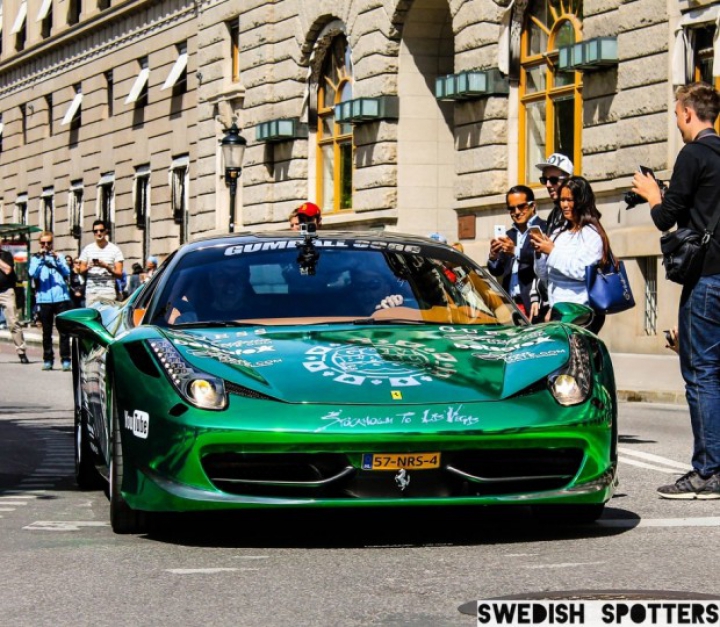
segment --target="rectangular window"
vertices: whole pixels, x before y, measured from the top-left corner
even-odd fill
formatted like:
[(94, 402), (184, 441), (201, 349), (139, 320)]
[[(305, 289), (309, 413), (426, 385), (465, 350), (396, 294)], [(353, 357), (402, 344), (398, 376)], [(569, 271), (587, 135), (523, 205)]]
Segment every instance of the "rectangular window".
[(73, 238), (78, 240), (81, 238), (82, 230), (83, 207), (84, 193), (84, 188), (82, 180), (71, 181), (70, 189), (68, 195), (68, 213), (69, 233)]
[(28, 225), (28, 197), (27, 192), (23, 194), (19, 194), (16, 200), (15, 205), (15, 222), (19, 224)]
[(80, 17), (82, 12), (82, 5), (81, 0), (69, 0), (67, 16), (67, 24), (72, 25), (76, 24), (80, 21)]
[(143, 107), (147, 105), (148, 101), (148, 84), (150, 71), (147, 57), (146, 57), (138, 61), (140, 68), (139, 72), (126, 100), (124, 104), (130, 104), (135, 103), (135, 107)]
[(53, 134), (54, 111), (53, 102), (53, 97), (51, 93), (45, 96), (47, 116), (46, 121), (47, 132), (47, 136), (52, 136)]
[(110, 8), (111, 4), (110, 0), (98, 0), (97, 6), (100, 11)]
[(19, 105), (21, 128), (21, 145), (27, 144), (27, 109), (25, 104)]
[(187, 91), (187, 66), (188, 60), (187, 43), (182, 43), (177, 46), (177, 50), (178, 56), (165, 81), (161, 89), (164, 90), (171, 88), (173, 89), (173, 95), (178, 95)]
[(96, 213), (97, 217), (103, 220), (108, 227), (110, 237), (114, 231), (114, 172), (102, 174), (98, 184), (97, 204)]
[(73, 86), (75, 94), (65, 114), (61, 123), (62, 125), (66, 125), (70, 124), (73, 130), (80, 127), (81, 123), (81, 114), (82, 108), (81, 108), (83, 97), (81, 84), (77, 84)]
[(42, 38), (48, 38), (51, 34), (53, 18), (53, 0), (43, 0), (36, 19), (41, 25), (41, 34)]
[(643, 323), (645, 335), (654, 336), (657, 334), (657, 311), (658, 307), (657, 296), (657, 257), (649, 257), (638, 257), (639, 267), (643, 278), (644, 290), (644, 319)]
[(135, 173), (134, 186), (133, 191), (135, 215), (135, 220), (137, 228), (143, 230), (147, 227), (149, 215), (149, 195), (150, 169), (149, 165), (137, 166)]
[(240, 26), (239, 17), (227, 22), (230, 39), (231, 81), (234, 82), (240, 82), (240, 64), (239, 60), (240, 44)]
[(0, 153), (2, 153), (3, 149), (3, 137), (4, 125), (1, 113), (0, 115)]
[(114, 112), (114, 76), (112, 71), (108, 71), (104, 73), (105, 80), (106, 102), (106, 117), (112, 117)]
[(40, 201), (41, 201), (40, 213), (42, 218), (41, 228), (48, 231), (54, 231), (54, 187), (47, 187), (42, 190)]
[(11, 35), (16, 35), (20, 33), (24, 29), (27, 16), (27, 4), (26, 0), (23, 0), (20, 4), (17, 15), (12, 27), (11, 31)]
[(173, 217), (174, 222), (180, 226), (180, 244), (185, 243), (188, 239), (188, 190), (189, 168), (189, 155), (182, 155), (173, 159), (170, 169), (171, 198)]

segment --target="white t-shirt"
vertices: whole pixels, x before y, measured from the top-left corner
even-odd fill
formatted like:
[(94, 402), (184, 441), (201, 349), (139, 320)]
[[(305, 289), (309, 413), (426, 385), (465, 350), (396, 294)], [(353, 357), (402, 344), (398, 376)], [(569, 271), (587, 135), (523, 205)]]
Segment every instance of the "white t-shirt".
[(94, 242), (84, 248), (79, 258), (81, 262), (85, 262), (88, 266), (88, 271), (86, 277), (86, 297), (97, 296), (114, 300), (116, 298), (115, 281), (116, 277), (104, 268), (92, 265), (95, 259), (114, 267), (115, 263), (124, 261), (123, 254), (117, 246), (109, 242), (103, 249)]

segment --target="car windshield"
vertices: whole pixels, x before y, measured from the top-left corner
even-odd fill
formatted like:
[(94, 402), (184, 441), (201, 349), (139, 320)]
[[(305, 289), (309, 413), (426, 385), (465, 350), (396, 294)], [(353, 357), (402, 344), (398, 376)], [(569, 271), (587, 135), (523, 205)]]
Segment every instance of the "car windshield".
[(358, 323), (511, 324), (518, 311), (489, 276), (465, 257), (449, 249), (382, 241), (325, 239), (309, 240), (282, 238), (268, 239), (233, 245), (217, 245), (187, 252), (178, 261), (156, 301), (153, 323), (160, 325), (223, 325), (227, 322), (275, 325), (282, 324), (318, 324), (344, 321)]

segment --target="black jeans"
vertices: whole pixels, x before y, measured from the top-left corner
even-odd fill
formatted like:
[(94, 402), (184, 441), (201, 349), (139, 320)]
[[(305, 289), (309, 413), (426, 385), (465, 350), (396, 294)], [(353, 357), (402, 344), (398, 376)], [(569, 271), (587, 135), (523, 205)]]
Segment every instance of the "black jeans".
[[(42, 326), (43, 360), (46, 362), (54, 362), (54, 357), (52, 338), (52, 330), (56, 315), (72, 308), (70, 300), (53, 303), (40, 303), (40, 308), (39, 315)], [(62, 361), (70, 361), (70, 346), (69, 335), (59, 332), (59, 341), (60, 357)]]

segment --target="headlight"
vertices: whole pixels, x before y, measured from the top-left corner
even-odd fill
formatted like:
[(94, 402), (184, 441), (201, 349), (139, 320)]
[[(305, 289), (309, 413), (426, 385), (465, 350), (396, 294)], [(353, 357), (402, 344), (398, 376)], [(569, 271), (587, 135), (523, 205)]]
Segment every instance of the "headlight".
[(566, 366), (549, 377), (549, 385), (551, 392), (558, 403), (565, 406), (576, 405), (584, 402), (589, 398), (592, 388), (591, 352), (587, 342), (583, 336), (573, 335), (569, 338), (570, 350), (570, 357)]
[(222, 379), (196, 369), (188, 363), (168, 340), (149, 340), (148, 342), (152, 350), (169, 379), (179, 394), (191, 404), (204, 409), (221, 410), (227, 406), (227, 400), (224, 383)]

